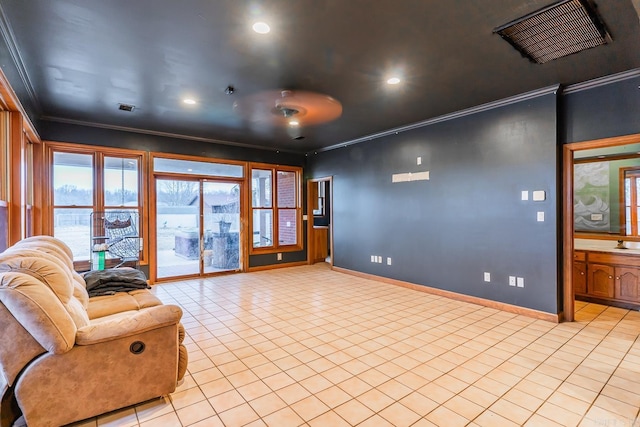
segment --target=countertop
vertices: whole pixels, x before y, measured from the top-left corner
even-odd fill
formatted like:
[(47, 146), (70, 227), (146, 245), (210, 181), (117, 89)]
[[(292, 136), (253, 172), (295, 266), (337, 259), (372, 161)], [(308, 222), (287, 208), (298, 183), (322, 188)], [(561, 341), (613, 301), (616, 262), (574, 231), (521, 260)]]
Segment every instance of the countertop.
[(635, 242), (625, 241), (624, 244), (628, 249), (616, 249), (617, 244), (618, 244), (616, 240), (583, 239), (576, 238), (574, 241), (574, 250), (594, 251), (615, 253), (622, 255), (636, 255), (640, 256), (640, 242)]

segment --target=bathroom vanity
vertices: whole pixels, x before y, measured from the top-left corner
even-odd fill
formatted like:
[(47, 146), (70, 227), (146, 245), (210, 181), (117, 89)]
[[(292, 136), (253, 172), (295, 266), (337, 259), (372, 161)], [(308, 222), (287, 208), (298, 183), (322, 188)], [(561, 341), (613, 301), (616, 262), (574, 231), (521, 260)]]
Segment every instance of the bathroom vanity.
[(573, 286), (576, 299), (600, 303), (630, 309), (640, 309), (640, 242), (624, 242), (625, 249), (619, 249), (616, 240), (574, 239)]

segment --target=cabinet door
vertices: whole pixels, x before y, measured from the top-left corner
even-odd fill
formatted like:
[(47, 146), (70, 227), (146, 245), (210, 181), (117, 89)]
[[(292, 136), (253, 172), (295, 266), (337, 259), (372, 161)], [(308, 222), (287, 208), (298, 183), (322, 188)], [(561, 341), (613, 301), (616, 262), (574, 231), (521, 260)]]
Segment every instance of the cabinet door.
[(575, 294), (587, 294), (587, 287), (586, 264), (583, 262), (573, 262), (573, 288)]
[(615, 269), (615, 298), (618, 299), (636, 302), (640, 302), (638, 290), (640, 282), (640, 272), (637, 268), (617, 267)]
[(614, 298), (614, 267), (609, 265), (595, 264), (590, 263), (588, 267), (588, 277), (587, 286), (588, 294), (597, 297)]

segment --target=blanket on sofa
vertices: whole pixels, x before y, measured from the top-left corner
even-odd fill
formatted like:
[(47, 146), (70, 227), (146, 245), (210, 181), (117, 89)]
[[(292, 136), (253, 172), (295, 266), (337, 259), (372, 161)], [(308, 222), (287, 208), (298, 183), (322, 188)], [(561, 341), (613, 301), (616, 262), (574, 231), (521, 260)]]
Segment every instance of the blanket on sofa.
[(90, 271), (84, 274), (84, 279), (86, 283), (86, 289), (90, 297), (114, 294), (118, 292), (127, 292), (139, 289), (149, 289), (150, 287), (147, 283), (144, 273), (138, 270), (130, 268), (112, 268), (114, 269), (96, 270)]

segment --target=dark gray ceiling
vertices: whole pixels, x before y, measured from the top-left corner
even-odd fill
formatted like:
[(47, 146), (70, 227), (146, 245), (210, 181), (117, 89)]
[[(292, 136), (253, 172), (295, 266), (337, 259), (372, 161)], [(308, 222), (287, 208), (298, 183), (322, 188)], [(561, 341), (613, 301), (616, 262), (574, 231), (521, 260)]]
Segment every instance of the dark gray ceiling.
[[(555, 2), (551, 0), (440, 0), (253, 0), (0, 0), (3, 23), (14, 58), (25, 71), (23, 78), (34, 94), (32, 101), (41, 119), (82, 123), (105, 127), (125, 128), (303, 152), (320, 149), (394, 128), (555, 84), (572, 84), (640, 67), (640, 25), (634, 0), (599, 0), (596, 5), (613, 38), (613, 43), (540, 65), (531, 63), (493, 32), (494, 28)], [(242, 116), (233, 106), (234, 102), (268, 90), (303, 90), (328, 94), (343, 103), (342, 116), (331, 122), (295, 130)], [(267, 35), (257, 35), (250, 27), (257, 20), (267, 21), (273, 30)], [(385, 84), (386, 77), (394, 72), (401, 74), (403, 82), (395, 87)], [(132, 113), (117, 110), (120, 103), (136, 105)], [(194, 107), (181, 102), (186, 96), (199, 100)], [(228, 84), (237, 89), (233, 95), (223, 93)]]

